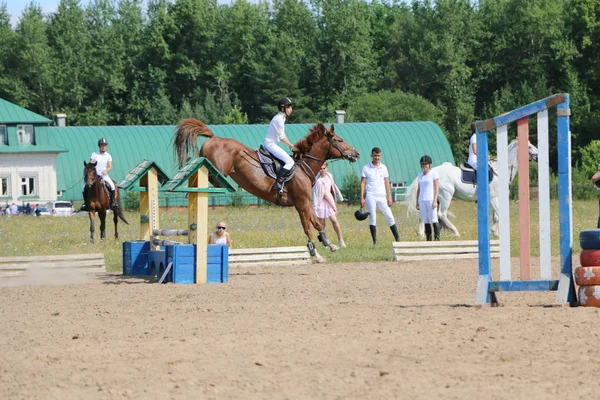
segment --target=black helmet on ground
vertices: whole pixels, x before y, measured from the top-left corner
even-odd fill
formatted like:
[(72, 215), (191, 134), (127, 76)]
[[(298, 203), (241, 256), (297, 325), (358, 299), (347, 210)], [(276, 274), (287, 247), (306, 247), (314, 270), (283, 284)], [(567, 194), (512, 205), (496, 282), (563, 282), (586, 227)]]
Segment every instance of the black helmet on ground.
[(102, 138), (98, 140), (98, 146), (104, 145), (108, 145), (108, 142), (106, 138)]
[(294, 103), (290, 98), (285, 97), (285, 98), (280, 99), (278, 103), (278, 109), (280, 110), (284, 107), (291, 105), (292, 105), (293, 107)]
[(430, 156), (426, 155), (425, 155), (421, 157), (420, 162), (422, 164), (432, 164), (432, 158)]
[(362, 221), (366, 219), (370, 214), (369, 212), (362, 212), (362, 207), (359, 207), (361, 208), (354, 213), (355, 218), (359, 221)]

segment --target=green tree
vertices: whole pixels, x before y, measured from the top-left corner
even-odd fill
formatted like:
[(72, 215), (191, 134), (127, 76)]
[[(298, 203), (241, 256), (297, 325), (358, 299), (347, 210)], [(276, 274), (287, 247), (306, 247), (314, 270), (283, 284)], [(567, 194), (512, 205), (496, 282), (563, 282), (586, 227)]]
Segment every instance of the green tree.
[(348, 122), (379, 122), (402, 121), (432, 121), (438, 124), (443, 124), (443, 114), (441, 110), (427, 100), (419, 96), (413, 94), (400, 92), (379, 91), (381, 92), (368, 94), (361, 96), (352, 101), (347, 110), (347, 116)]
[(86, 25), (84, 11), (79, 4), (79, 0), (61, 0), (58, 6), (58, 10), (49, 17), (47, 28), (51, 73), (53, 82), (50, 90), (53, 101), (53, 112), (63, 112), (68, 114), (70, 122), (77, 124), (80, 113), (87, 102), (86, 76), (90, 73), (94, 73), (88, 69), (93, 68), (94, 62), (88, 64), (90, 54), (89, 53), (88, 29)]

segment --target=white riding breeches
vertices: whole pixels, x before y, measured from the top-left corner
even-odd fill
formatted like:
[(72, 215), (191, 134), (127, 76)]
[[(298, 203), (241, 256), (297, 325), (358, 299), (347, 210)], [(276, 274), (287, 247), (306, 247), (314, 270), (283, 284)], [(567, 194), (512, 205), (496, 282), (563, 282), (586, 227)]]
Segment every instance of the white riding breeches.
[(432, 223), (438, 223), (437, 208), (432, 208), (432, 201), (419, 201), (419, 205), (422, 222), (427, 224)]
[(272, 142), (264, 142), (264, 147), (276, 157), (284, 163), (283, 168), (289, 170), (294, 166), (294, 161), (292, 157), (284, 150), (277, 144)]
[[(103, 180), (109, 184), (109, 186), (113, 192), (115, 189), (115, 187), (113, 182), (108, 175), (99, 175)], [(82, 192), (83, 192), (85, 188), (85, 183), (82, 188)]]
[(383, 196), (371, 196), (367, 195), (365, 200), (369, 214), (369, 225), (376, 225), (376, 210), (377, 206), (380, 209), (387, 221), (389, 226), (392, 226), (396, 223), (391, 210), (387, 203), (387, 197)]

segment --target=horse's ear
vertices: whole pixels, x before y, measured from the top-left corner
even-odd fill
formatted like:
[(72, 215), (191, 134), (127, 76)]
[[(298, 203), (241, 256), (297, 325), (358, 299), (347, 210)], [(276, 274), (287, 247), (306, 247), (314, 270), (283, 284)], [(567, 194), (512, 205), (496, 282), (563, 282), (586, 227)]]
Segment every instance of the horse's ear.
[(334, 130), (334, 126), (333, 123), (330, 127), (330, 131), (331, 133), (335, 133)]
[(84, 167), (88, 166), (87, 165), (86, 161), (83, 161)]
[(325, 129), (325, 133), (328, 138), (335, 136), (334, 128), (332, 124), (329, 130)]

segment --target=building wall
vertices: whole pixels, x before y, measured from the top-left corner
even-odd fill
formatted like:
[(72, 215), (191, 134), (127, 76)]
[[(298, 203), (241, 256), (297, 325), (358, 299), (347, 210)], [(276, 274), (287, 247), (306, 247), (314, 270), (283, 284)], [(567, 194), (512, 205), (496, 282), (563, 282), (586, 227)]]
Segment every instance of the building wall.
[[(57, 175), (56, 167), (57, 153), (37, 153), (33, 155), (30, 154), (26, 155), (17, 153), (15, 154), (0, 154), (0, 178), (4, 178), (8, 177), (10, 190), (9, 196), (0, 196), (0, 205), (4, 206), (13, 202), (19, 205), (29, 203), (38, 203), (38, 204), (57, 199), (57, 183), (56, 179)], [(21, 189), (21, 179), (24, 177), (35, 177), (35, 194), (31, 196), (23, 196)]]

